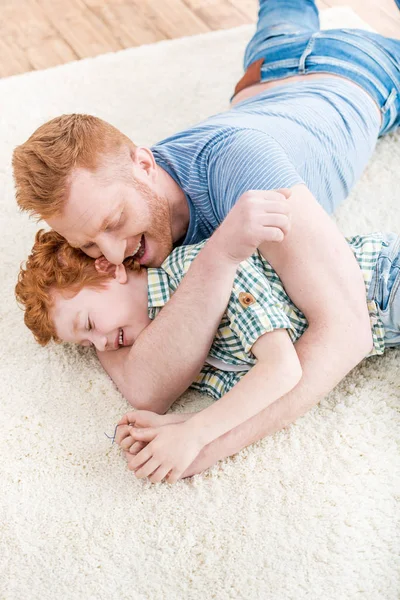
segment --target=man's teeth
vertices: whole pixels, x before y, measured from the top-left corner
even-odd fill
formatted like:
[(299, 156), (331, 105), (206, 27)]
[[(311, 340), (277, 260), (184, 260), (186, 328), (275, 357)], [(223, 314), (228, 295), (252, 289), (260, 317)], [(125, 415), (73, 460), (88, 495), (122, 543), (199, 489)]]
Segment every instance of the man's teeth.
[(119, 334), (119, 345), (123, 345), (123, 333), (122, 329), (120, 329)]
[(136, 248), (132, 254), (131, 256), (135, 256), (138, 251), (139, 251), (141, 244), (141, 238)]

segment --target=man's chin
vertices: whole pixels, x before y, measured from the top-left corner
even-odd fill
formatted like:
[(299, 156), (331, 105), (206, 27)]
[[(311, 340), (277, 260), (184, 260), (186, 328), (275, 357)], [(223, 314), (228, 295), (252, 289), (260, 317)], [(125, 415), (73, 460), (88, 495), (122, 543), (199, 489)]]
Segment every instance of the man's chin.
[(149, 260), (147, 261), (145, 266), (151, 267), (155, 268), (160, 267), (167, 257), (169, 256), (173, 249), (172, 244), (171, 245), (167, 247), (163, 247), (159, 248), (156, 255), (152, 257), (149, 257)]

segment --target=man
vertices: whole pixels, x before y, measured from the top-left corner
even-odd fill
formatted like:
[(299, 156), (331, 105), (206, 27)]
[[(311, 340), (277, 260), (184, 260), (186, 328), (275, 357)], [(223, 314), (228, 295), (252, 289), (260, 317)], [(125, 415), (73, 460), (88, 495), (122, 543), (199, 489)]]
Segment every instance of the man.
[[(324, 209), (330, 213), (346, 196), (365, 167), (378, 137), (398, 126), (400, 119), (400, 42), (358, 30), (320, 32), (317, 8), (312, 0), (262, 0), (257, 29), (245, 52), (245, 75), (236, 88), (231, 110), (148, 148), (138, 147), (107, 123), (84, 115), (63, 116), (42, 126), (14, 153), (13, 164), (19, 206), (43, 218), (70, 242), (94, 258), (103, 255), (117, 265), (133, 254), (144, 265), (159, 266), (174, 244), (194, 242), (212, 236), (190, 268), (179, 289), (151, 325), (137, 339), (132, 347), (98, 355), (100, 360), (127, 399), (137, 408), (164, 412), (189, 385), (203, 366), (234, 278), (235, 251), (225, 240), (237, 239), (238, 246), (259, 247), (279, 275), (289, 296), (305, 315), (310, 326), (295, 345), (304, 376), (294, 390), (249, 421), (208, 445), (184, 475), (200, 472), (218, 460), (294, 421), (330, 391), (370, 350), (371, 339), (364, 284), (354, 257)], [(212, 234), (233, 206), (231, 216)], [(265, 192), (278, 188), (290, 188), (290, 192)]]

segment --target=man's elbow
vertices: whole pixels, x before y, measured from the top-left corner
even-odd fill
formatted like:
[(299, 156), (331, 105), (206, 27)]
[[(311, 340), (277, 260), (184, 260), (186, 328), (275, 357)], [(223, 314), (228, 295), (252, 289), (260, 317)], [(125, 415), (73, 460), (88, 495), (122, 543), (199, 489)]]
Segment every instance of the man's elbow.
[(373, 347), (373, 342), (370, 317), (366, 301), (362, 307), (358, 307), (353, 309), (349, 309), (348, 313), (345, 316), (344, 325), (343, 329), (345, 333), (343, 343), (353, 350), (355, 357), (358, 357), (360, 361), (367, 356)]
[(148, 398), (141, 396), (137, 396), (131, 393), (124, 392), (120, 387), (119, 390), (124, 397), (135, 410), (142, 410), (151, 411), (160, 414), (164, 414), (168, 408), (164, 410), (162, 406), (157, 406), (154, 401)]
[(319, 331), (321, 336), (326, 339), (330, 339), (332, 344), (337, 348), (338, 352), (340, 348), (347, 354), (351, 354), (355, 365), (367, 356), (373, 347), (373, 343), (370, 318), (366, 304), (364, 310), (347, 310), (343, 309), (340, 313), (337, 313), (330, 318), (319, 323), (313, 323), (314, 331)]
[(289, 360), (281, 365), (281, 379), (284, 383), (284, 388), (281, 392), (281, 395), (284, 395), (290, 392), (293, 388), (297, 386), (301, 379), (303, 375), (301, 364), (297, 357), (296, 353), (293, 357), (293, 360)]

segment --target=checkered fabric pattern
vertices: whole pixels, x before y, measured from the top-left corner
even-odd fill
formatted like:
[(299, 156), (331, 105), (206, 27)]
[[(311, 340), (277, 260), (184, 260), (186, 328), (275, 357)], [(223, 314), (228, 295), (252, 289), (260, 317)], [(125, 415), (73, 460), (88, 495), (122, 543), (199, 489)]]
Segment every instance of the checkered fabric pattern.
[[(304, 333), (308, 325), (306, 319), (299, 309), (292, 303), (276, 273), (260, 253), (256, 252), (247, 260), (241, 263), (237, 270), (229, 302), (214, 339), (209, 355), (229, 365), (243, 365), (244, 371), (225, 371), (206, 364), (193, 383), (193, 387), (217, 399), (229, 391), (245, 374), (248, 369), (257, 362), (250, 349), (259, 337), (268, 332), (282, 328), (287, 330), (293, 343)], [(191, 264), (206, 242), (194, 245), (177, 247), (158, 269), (148, 268), (148, 299), (149, 317), (153, 319), (167, 302), (178, 286)], [(367, 293), (382, 245), (382, 237), (379, 233), (366, 236), (355, 236), (348, 241), (362, 269)], [(371, 354), (382, 354), (384, 350), (384, 330), (377, 314), (375, 303), (370, 301), (369, 306), (374, 345)]]

